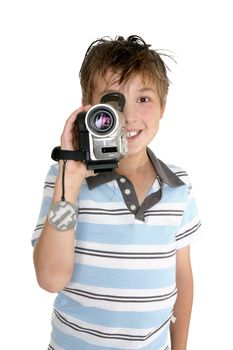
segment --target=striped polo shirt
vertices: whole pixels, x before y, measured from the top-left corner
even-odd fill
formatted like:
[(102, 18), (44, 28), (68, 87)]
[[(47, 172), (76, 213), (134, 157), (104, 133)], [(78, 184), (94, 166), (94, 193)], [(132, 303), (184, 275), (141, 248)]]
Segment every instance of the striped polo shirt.
[[(114, 172), (102, 173), (89, 177), (83, 182), (77, 202), (79, 211), (76, 229), (74, 268), (72, 278), (65, 288), (58, 293), (54, 303), (51, 338), (48, 349), (63, 350), (109, 350), (124, 349), (169, 350), (169, 327), (178, 291), (176, 287), (176, 250), (188, 245), (199, 235), (200, 223), (191, 184), (186, 172), (179, 168), (171, 165), (166, 165), (155, 156), (148, 147), (148, 155), (158, 175), (147, 195), (143, 203), (139, 205), (133, 184), (125, 177)], [(55, 181), (59, 167), (55, 164), (50, 167), (45, 183), (44, 194), (38, 222), (32, 238), (33, 246), (39, 237), (48, 213), (53, 195)]]

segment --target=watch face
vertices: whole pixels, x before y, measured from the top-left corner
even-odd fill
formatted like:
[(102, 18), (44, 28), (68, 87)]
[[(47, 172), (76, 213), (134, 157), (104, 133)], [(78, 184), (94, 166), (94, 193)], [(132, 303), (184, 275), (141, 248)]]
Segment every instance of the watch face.
[(51, 225), (56, 229), (59, 231), (66, 231), (74, 228), (76, 224), (77, 220), (77, 209), (74, 205), (69, 202), (65, 201), (61, 201), (57, 203), (56, 203), (52, 206), (48, 215), (48, 220)]

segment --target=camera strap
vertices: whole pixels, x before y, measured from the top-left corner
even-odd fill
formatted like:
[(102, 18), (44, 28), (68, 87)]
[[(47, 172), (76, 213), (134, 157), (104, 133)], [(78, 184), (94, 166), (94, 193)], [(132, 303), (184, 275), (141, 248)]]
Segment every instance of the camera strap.
[[(74, 160), (76, 161), (81, 160), (85, 160), (84, 153), (81, 151), (62, 150), (60, 146), (56, 147), (52, 150), (51, 158), (56, 161), (63, 160), (62, 177), (62, 190), (61, 201), (57, 203), (56, 204), (56, 208), (60, 209), (59, 208), (60, 205), (64, 206), (69, 209), (69, 213), (71, 211), (75, 216), (76, 218), (76, 210), (74, 206), (69, 202), (66, 201), (65, 196), (65, 176), (66, 164), (68, 160)], [(74, 219), (74, 223), (75, 225), (75, 221)]]
[[(83, 151), (77, 150), (73, 151), (69, 150), (62, 150), (60, 146), (56, 147), (52, 150), (51, 158), (56, 161), (62, 160), (65, 161), (69, 160), (80, 161), (86, 161), (86, 155)], [(107, 172), (112, 171), (118, 166), (118, 162), (114, 159), (115, 160), (94, 161), (93, 160), (91, 164), (88, 164), (87, 169), (92, 171), (93, 169), (94, 173), (101, 172)], [(64, 173), (65, 171), (65, 164), (64, 166)]]
[(63, 160), (74, 160), (76, 161), (81, 160), (81, 161), (85, 160), (85, 155), (83, 151), (79, 151), (77, 150), (73, 151), (69, 150), (62, 150), (60, 146), (53, 148), (53, 150), (51, 156), (52, 159), (56, 161)]

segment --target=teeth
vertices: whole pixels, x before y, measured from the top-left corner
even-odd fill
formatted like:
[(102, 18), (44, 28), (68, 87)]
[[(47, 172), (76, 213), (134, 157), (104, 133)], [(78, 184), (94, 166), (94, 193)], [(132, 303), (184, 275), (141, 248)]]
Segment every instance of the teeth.
[(140, 131), (139, 130), (135, 131), (137, 130), (133, 131), (130, 131), (126, 133), (127, 138), (129, 138), (137, 135)]

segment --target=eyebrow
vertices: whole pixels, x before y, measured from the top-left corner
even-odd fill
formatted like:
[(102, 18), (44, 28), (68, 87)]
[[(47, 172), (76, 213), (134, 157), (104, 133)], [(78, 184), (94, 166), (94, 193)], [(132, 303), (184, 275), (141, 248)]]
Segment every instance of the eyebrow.
[(137, 91), (142, 92), (152, 92), (156, 93), (157, 91), (158, 90), (148, 87), (144, 87), (142, 88), (141, 88)]
[[(146, 92), (150, 92), (157, 93), (157, 89), (155, 89), (148, 87), (143, 87), (137, 90), (137, 91), (141, 93)], [(103, 91), (100, 94), (100, 96), (104, 96), (103, 95), (116, 92), (116, 90), (108, 89)]]

